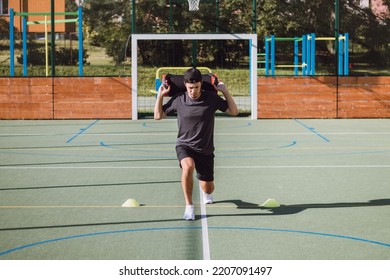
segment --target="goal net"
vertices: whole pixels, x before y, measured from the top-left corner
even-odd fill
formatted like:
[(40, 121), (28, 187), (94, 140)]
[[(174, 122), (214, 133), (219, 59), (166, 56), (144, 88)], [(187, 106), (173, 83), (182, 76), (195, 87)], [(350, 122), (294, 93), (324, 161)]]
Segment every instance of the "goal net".
[[(207, 48), (213, 42), (232, 42), (246, 48), (246, 58), (240, 58), (246, 61), (241, 68), (246, 67), (246, 69), (225, 72), (225, 75), (218, 72), (221, 66), (217, 63), (214, 67), (210, 67), (228, 87), (236, 101), (239, 108), (241, 103), (245, 102), (248, 104), (244, 111), (248, 111), (252, 119), (257, 119), (257, 34), (133, 34), (131, 40), (132, 74), (132, 119), (137, 120), (145, 102), (144, 99), (150, 99), (150, 102), (154, 104), (155, 92), (155, 85), (148, 85), (148, 89), (145, 88), (145, 68), (143, 63), (147, 58), (145, 53), (142, 53), (142, 47), (145, 42), (153, 42), (160, 46), (160, 51), (156, 51), (151, 55), (155, 58), (163, 56), (164, 51), (171, 48), (167, 43), (180, 42), (195, 45), (195, 50), (191, 50), (193, 54), (202, 51), (197, 49)], [(240, 77), (225, 77), (230, 72), (235, 73), (244, 71), (247, 79), (243, 92), (238, 92), (238, 96), (236, 96), (237, 92), (233, 87), (238, 81), (242, 82)], [(192, 65), (209, 67), (207, 61), (200, 61), (199, 64), (187, 60), (182, 62), (182, 67), (176, 67), (181, 72), (169, 74), (180, 74), (184, 73), (183, 68), (190, 68)], [(169, 67), (174, 65), (162, 65), (157, 62), (152, 69), (153, 72), (147, 74), (148, 78), (156, 76), (156, 69), (163, 67)], [(226, 48), (221, 51), (228, 51)], [(148, 97), (144, 98), (146, 94)]]

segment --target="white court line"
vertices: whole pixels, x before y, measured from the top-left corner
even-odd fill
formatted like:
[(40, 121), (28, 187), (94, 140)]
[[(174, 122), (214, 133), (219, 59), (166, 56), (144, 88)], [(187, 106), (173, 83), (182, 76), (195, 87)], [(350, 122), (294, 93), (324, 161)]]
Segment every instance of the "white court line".
[[(17, 170), (22, 169), (177, 169), (177, 166), (88, 166), (28, 166), (0, 166), (0, 169), (13, 169)], [(315, 169), (326, 168), (390, 168), (390, 165), (318, 165), (314, 166), (310, 165), (304, 165), (300, 166), (215, 166), (216, 169), (278, 169), (311, 168)]]
[(209, 241), (208, 226), (207, 217), (206, 206), (204, 203), (201, 186), (199, 182), (200, 207), (201, 209), (201, 214), (202, 232), (203, 256), (203, 260), (210, 260), (210, 252)]
[[(141, 132), (139, 133), (125, 132), (123, 133), (84, 133), (84, 135), (93, 136), (129, 136), (127, 135), (136, 136), (146, 136), (144, 135), (151, 136), (149, 135), (156, 136), (168, 136), (177, 135), (177, 132)], [(279, 132), (281, 133), (275, 132), (215, 132), (215, 135), (219, 135), (223, 136), (228, 135), (312, 135), (312, 132)], [(390, 132), (322, 132), (322, 134), (331, 135), (390, 135)], [(68, 134), (0, 134), (0, 137), (21, 136), (55, 136), (70, 135)]]

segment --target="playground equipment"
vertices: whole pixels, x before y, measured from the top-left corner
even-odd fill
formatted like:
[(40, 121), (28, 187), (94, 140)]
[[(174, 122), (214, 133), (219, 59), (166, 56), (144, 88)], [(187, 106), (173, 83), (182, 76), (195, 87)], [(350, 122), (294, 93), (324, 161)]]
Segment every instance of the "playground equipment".
[[(292, 37), (288, 38), (276, 37), (273, 35), (265, 37), (265, 53), (258, 55), (265, 57), (259, 62), (265, 64), (265, 76), (275, 76), (275, 68), (294, 68), (294, 75), (297, 76), (300, 68), (302, 76), (312, 76), (316, 75), (316, 41), (333, 41), (336, 39), (332, 37), (318, 37), (313, 33), (309, 34), (306, 34), (301, 37)], [(348, 33), (338, 35), (338, 58), (337, 75), (348, 75), (349, 71), (348, 67), (349, 63), (349, 55), (348, 51), (349, 45), (349, 37)], [(276, 50), (276, 41), (292, 41), (294, 44), (294, 55), (293, 64), (277, 65), (275, 60)], [(299, 43), (301, 43), (301, 62), (299, 65)]]
[[(40, 24), (45, 24), (45, 42), (46, 64), (46, 76), (48, 76), (48, 34), (47, 25), (52, 24), (52, 19), (49, 20), (46, 18), (52, 14), (49, 12), (14, 12), (14, 9), (10, 8), (10, 22), (9, 20), (10, 27), (10, 75), (12, 78), (15, 74), (15, 58), (14, 35), (14, 16), (22, 16), (22, 28), (23, 62), (23, 76), (27, 76), (27, 25)], [(82, 21), (82, 8), (80, 5), (77, 12), (57, 12), (53, 15), (62, 15), (77, 16), (77, 18), (58, 20), (54, 20), (54, 23), (63, 23), (78, 22), (78, 40), (79, 48), (78, 52), (79, 68), (79, 76), (83, 76), (83, 44)], [(27, 16), (44, 16), (44, 20), (40, 21), (27, 21)]]

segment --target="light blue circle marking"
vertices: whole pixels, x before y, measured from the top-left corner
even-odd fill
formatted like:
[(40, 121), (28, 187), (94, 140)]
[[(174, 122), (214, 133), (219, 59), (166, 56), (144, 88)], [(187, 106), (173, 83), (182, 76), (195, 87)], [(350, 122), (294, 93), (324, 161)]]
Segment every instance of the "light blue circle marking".
[[(7, 250), (0, 252), (0, 256), (2, 256), (18, 251), (46, 244), (69, 240), (83, 238), (106, 235), (120, 234), (125, 233), (132, 233), (150, 231), (162, 231), (185, 230), (200, 230), (203, 228), (200, 226), (187, 226), (185, 227), (170, 227), (162, 228), (164, 227), (152, 228), (144, 228), (123, 230), (111, 231), (97, 232), (70, 236), (59, 238), (45, 240), (20, 246)], [(299, 234), (312, 235), (350, 240), (359, 242), (368, 243), (373, 245), (377, 245), (385, 247), (390, 247), (390, 243), (386, 243), (362, 238), (342, 235), (308, 231), (281, 229), (266, 228), (246, 227), (224, 226), (211, 226), (207, 229), (212, 230), (233, 230), (256, 231), (263, 231), (283, 233), (290, 233)]]

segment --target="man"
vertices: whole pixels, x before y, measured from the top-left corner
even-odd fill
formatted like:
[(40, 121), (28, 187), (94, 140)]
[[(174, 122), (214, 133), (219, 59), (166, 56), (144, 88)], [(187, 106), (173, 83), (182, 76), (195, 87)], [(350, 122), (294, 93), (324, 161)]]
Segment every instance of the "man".
[(159, 120), (164, 118), (168, 115), (177, 114), (178, 132), (176, 147), (176, 151), (182, 172), (181, 180), (186, 206), (184, 217), (185, 220), (194, 220), (195, 218), (192, 196), (194, 182), (193, 179), (193, 174), (195, 170), (203, 192), (204, 203), (212, 203), (213, 199), (212, 194), (214, 190), (214, 134), (215, 112), (219, 110), (235, 117), (238, 113), (237, 105), (224, 84), (219, 82), (215, 89), (222, 92), (224, 99), (214, 92), (201, 91), (202, 81), (202, 74), (197, 68), (190, 68), (184, 74), (184, 83), (187, 91), (183, 94), (171, 98), (167, 103), (163, 105), (164, 96), (169, 93), (170, 87), (160, 86), (154, 110), (154, 119)]

